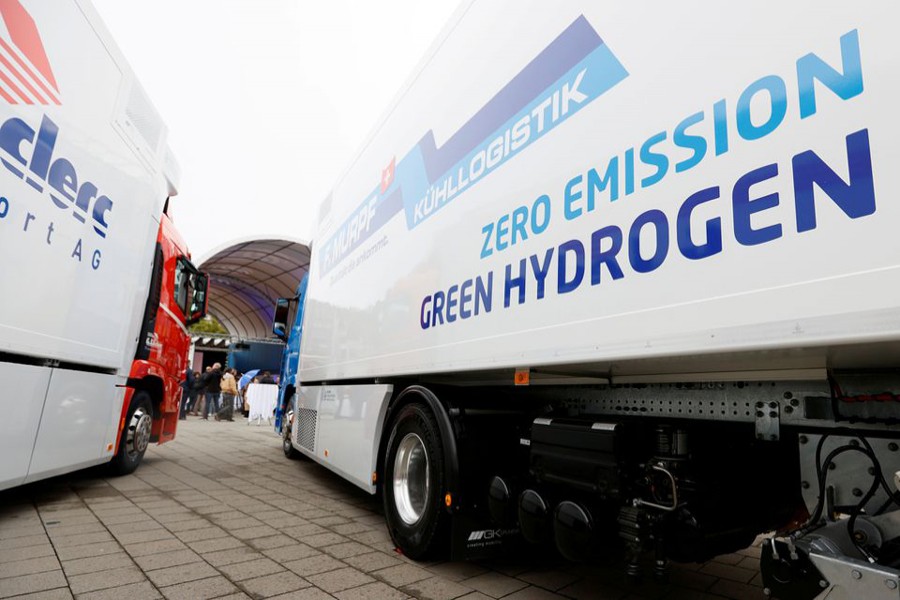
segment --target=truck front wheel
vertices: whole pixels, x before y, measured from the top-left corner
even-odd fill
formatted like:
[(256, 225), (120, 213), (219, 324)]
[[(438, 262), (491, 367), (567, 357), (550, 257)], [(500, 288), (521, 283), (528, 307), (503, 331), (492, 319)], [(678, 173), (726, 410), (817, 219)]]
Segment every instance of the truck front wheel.
[(383, 494), (386, 519), (393, 541), (404, 554), (413, 559), (421, 559), (440, 551), (449, 525), (449, 517), (442, 507), (442, 499), (444, 484), (444, 462), (443, 449), (439, 426), (429, 408), (422, 404), (415, 403), (403, 407), (394, 421), (387, 448)]
[(122, 432), (118, 451), (110, 464), (110, 470), (113, 475), (125, 475), (134, 472), (141, 462), (149, 443), (152, 427), (153, 414), (150, 395), (143, 391), (135, 391), (126, 416), (124, 428)]
[(294, 448), (292, 441), (292, 414), (283, 426), (282, 445), (285, 457), (292, 460), (296, 460), (302, 457), (301, 453)]

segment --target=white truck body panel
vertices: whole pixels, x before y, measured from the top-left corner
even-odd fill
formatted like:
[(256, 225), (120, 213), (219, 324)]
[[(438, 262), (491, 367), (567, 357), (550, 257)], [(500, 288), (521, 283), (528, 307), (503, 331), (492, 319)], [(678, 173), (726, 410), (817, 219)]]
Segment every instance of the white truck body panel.
[(116, 378), (112, 375), (57, 369), (53, 369), (37, 437), (27, 476), (26, 483), (65, 472), (109, 461), (113, 455), (124, 390), (116, 387)]
[[(313, 253), (299, 377), (306, 382), (536, 366), (577, 365), (583, 373), (709, 372), (712, 352), (731, 357), (725, 370), (807, 368), (896, 361), (900, 327), (900, 244), (894, 225), (900, 221), (900, 152), (894, 140), (900, 135), (894, 104), (900, 90), (894, 27), (900, 14), (897, 3), (760, 2), (737, 15), (733, 6), (701, 1), (654, 5), (652, 13), (634, 2), (498, 3), (475, 0), (461, 10), (322, 207)], [(588, 180), (617, 176), (588, 204)], [(512, 284), (524, 274), (524, 295)], [(836, 198), (849, 186), (842, 206)]]
[[(6, 168), (0, 168), (0, 183), (5, 201), (0, 209), (0, 254), (8, 259), (1, 276), (4, 293), (0, 299), (0, 351), (84, 364), (114, 370), (127, 369), (132, 361), (149, 282), (159, 214), (168, 194), (166, 180), (160, 168), (165, 152), (163, 125), (146, 125), (159, 130), (152, 153), (138, 146), (125, 130), (138, 128), (131, 122), (144, 117), (149, 123), (159, 118), (143, 105), (143, 95), (90, 6), (74, 2), (24, 2), (25, 7), (33, 18), (57, 83), (59, 104), (10, 104), (3, 99), (5, 123), (16, 117), (35, 134), (18, 143), (18, 158), (5, 148), (0, 150)], [(82, 190), (89, 182), (97, 188), (85, 210), (63, 195), (78, 196), (67, 183), (60, 192), (49, 183), (54, 169), (61, 179), (68, 170)], [(58, 128), (49, 155), (38, 133), (46, 118)], [(17, 136), (9, 124), (6, 146), (14, 147)], [(97, 196), (109, 198), (109, 210), (103, 211)], [(149, 162), (145, 155), (152, 155), (156, 163)]]
[[(352, 386), (325, 386), (301, 387), (292, 427), (293, 444), (299, 451), (370, 493), (375, 493), (376, 488), (373, 476), (376, 470), (378, 452), (387, 405), (393, 388), (389, 385), (356, 385)], [(315, 439), (311, 448), (303, 440), (309, 426)], [(306, 421), (301, 417), (302, 411), (306, 411)]]
[(49, 382), (51, 370), (37, 366), (0, 363), (0, 378), (7, 383), (7, 389), (15, 389), (17, 393), (5, 393), (0, 396), (0, 410), (4, 416), (0, 423), (0, 453), (4, 458), (0, 463), (0, 489), (20, 485), (24, 480), (32, 454), (33, 442), (37, 434), (42, 412), (42, 403), (34, 400), (45, 396)]
[(50, 2), (22, 0), (5, 3), (0, 11), (0, 253), (0, 373), (10, 386), (0, 403), (5, 416), (0, 437), (4, 462), (0, 476), (0, 489), (111, 459), (124, 395), (123, 389), (135, 352), (150, 282), (159, 215), (177, 177), (177, 168), (167, 150), (165, 128), (92, 6), (81, 0)]

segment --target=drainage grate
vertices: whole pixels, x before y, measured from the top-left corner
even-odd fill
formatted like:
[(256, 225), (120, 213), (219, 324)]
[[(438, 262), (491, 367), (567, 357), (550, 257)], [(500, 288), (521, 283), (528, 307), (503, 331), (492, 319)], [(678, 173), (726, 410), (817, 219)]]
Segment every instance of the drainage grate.
[(317, 414), (316, 410), (300, 408), (298, 412), (297, 443), (299, 446), (312, 452), (315, 452), (315, 442)]

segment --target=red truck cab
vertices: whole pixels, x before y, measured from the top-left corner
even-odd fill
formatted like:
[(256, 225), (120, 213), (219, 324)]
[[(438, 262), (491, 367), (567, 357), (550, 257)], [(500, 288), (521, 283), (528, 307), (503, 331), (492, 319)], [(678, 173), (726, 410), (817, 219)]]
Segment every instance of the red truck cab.
[(136, 354), (129, 375), (120, 423), (117, 455), (113, 462), (113, 470), (122, 473), (132, 472), (137, 466), (150, 442), (162, 444), (175, 438), (183, 383), (190, 360), (191, 336), (187, 327), (206, 315), (208, 278), (193, 265), (185, 242), (165, 211), (161, 217), (151, 282)]

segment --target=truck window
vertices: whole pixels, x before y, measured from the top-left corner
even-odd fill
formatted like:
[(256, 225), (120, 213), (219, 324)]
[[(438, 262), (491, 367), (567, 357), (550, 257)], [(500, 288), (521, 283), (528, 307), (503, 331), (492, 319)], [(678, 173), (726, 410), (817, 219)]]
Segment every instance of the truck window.
[(196, 285), (197, 269), (184, 257), (179, 257), (175, 273), (174, 300), (185, 316), (188, 317), (190, 308), (189, 304), (193, 298), (193, 291)]

